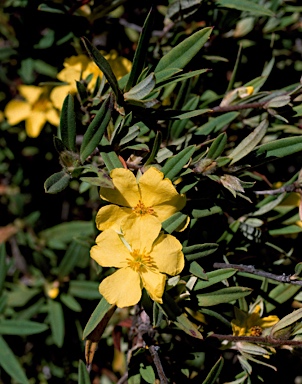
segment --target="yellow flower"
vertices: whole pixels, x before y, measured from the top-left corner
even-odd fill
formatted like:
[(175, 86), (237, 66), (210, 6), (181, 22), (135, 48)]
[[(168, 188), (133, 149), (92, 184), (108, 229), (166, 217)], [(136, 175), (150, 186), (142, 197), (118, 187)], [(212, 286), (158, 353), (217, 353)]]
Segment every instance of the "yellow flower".
[(45, 86), (44, 87), (21, 85), (18, 89), (24, 100), (12, 100), (5, 106), (4, 113), (10, 125), (16, 125), (25, 119), (25, 126), (27, 135), (34, 138), (38, 136), (47, 121), (53, 125), (58, 126), (60, 121), (58, 112), (55, 109), (48, 97), (49, 88)]
[(101, 208), (98, 213), (96, 219), (96, 224), (99, 230), (104, 230), (110, 228), (119, 230), (122, 221), (127, 218), (137, 218), (141, 226), (150, 225), (153, 223), (162, 222), (184, 207), (186, 201), (185, 196), (178, 193), (170, 180), (166, 178), (164, 180), (164, 174), (154, 167), (150, 167), (140, 178), (138, 183), (133, 173), (129, 169), (117, 168), (110, 173), (115, 189), (105, 188), (100, 188), (100, 194), (101, 198), (117, 205), (108, 205)]
[(269, 328), (276, 324), (279, 320), (278, 316), (272, 315), (262, 318), (260, 316), (261, 307), (257, 304), (252, 312), (247, 313), (235, 307), (235, 318), (231, 322), (234, 337), (235, 336), (261, 336), (264, 329)]
[[(86, 55), (80, 55), (76, 56), (73, 56), (65, 60), (63, 64), (65, 68), (57, 75), (57, 78), (66, 84), (55, 87), (51, 93), (51, 99), (56, 108), (61, 109), (64, 100), (68, 93), (73, 94), (77, 93), (76, 82), (82, 79), (85, 79), (92, 74), (92, 78), (88, 85), (88, 90), (92, 91), (94, 88), (98, 77), (102, 77), (103, 73), (95, 63)], [(104, 56), (109, 63), (118, 80), (129, 72), (130, 72), (132, 64), (128, 59), (119, 56), (115, 50), (111, 50), (110, 53)]]
[(165, 288), (166, 274), (174, 276), (180, 273), (184, 266), (184, 257), (181, 244), (174, 236), (160, 233), (161, 226), (158, 221), (157, 225), (146, 226), (143, 232), (141, 226), (137, 225), (137, 221), (132, 217), (125, 222), (122, 228), (123, 233), (121, 234), (111, 229), (106, 230), (99, 235), (96, 240), (97, 245), (91, 247), (91, 257), (99, 264), (104, 267), (114, 267), (119, 269), (102, 281), (99, 287), (99, 291), (108, 302), (121, 308), (131, 306), (137, 304), (141, 298), (142, 288), (145, 288), (152, 299), (157, 302), (162, 303), (162, 296)]

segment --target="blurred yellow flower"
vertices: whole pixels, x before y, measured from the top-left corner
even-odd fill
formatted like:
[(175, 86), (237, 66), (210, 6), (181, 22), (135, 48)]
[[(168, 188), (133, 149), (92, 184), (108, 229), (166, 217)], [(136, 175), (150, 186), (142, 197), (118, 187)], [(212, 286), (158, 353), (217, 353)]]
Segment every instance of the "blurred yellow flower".
[(9, 124), (13, 126), (25, 120), (25, 126), (27, 135), (34, 138), (38, 136), (46, 122), (48, 122), (55, 126), (58, 126), (60, 121), (59, 115), (48, 97), (49, 93), (49, 88), (45, 86), (42, 87), (26, 85), (22, 85), (18, 87), (20, 95), (23, 96), (24, 100), (15, 99), (8, 102), (4, 110), (4, 114), (7, 119)]
[(130, 170), (122, 168), (116, 168), (110, 173), (115, 189), (105, 188), (100, 188), (100, 197), (114, 204), (105, 206), (100, 209), (96, 217), (96, 224), (99, 230), (104, 230), (110, 228), (120, 230), (120, 226), (124, 219), (136, 218), (143, 231), (146, 226), (156, 225), (167, 219), (185, 206), (186, 200), (185, 196), (179, 194), (169, 179), (164, 178), (164, 174), (154, 167), (150, 167), (140, 178), (138, 183), (134, 174)]
[[(103, 74), (99, 67), (85, 55), (78, 55), (66, 59), (63, 64), (65, 68), (57, 75), (57, 78), (66, 84), (61, 85), (54, 88), (51, 93), (51, 99), (56, 108), (61, 109), (64, 100), (68, 93), (73, 94), (77, 93), (76, 82), (82, 79), (85, 79), (92, 74), (92, 78), (88, 85), (88, 90), (91, 91), (94, 89), (98, 76), (101, 78)], [(115, 50), (111, 50), (110, 53), (104, 56), (109, 63), (117, 79), (119, 79), (130, 72), (132, 64), (129, 60), (123, 57), (119, 56)]]
[(234, 337), (235, 336), (261, 336), (264, 329), (269, 328), (276, 324), (279, 320), (278, 316), (272, 315), (262, 318), (261, 319), (260, 314), (261, 309), (260, 305), (256, 305), (253, 311), (248, 313), (241, 310), (235, 307), (235, 318), (231, 322)]
[(141, 226), (133, 219), (125, 221), (122, 227), (122, 234), (110, 229), (103, 232), (96, 238), (96, 245), (91, 248), (91, 257), (100, 265), (104, 267), (114, 267), (119, 269), (102, 281), (99, 287), (99, 291), (108, 302), (121, 308), (131, 306), (138, 303), (142, 294), (142, 288), (145, 288), (152, 299), (157, 302), (162, 303), (162, 296), (164, 291), (166, 279), (166, 274), (174, 276), (180, 273), (184, 266), (184, 257), (181, 244), (174, 236), (160, 233), (161, 226), (159, 222), (155, 225), (146, 225), (143, 232)]

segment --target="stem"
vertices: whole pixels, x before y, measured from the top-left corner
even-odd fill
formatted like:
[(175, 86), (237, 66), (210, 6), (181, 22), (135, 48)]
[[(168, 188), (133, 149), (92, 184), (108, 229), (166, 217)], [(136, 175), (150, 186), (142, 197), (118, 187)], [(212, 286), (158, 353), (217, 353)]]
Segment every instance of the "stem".
[(217, 334), (214, 333), (207, 336), (216, 338), (220, 340), (227, 340), (236, 342), (241, 341), (247, 341), (251, 342), (264, 343), (272, 345), (277, 346), (285, 345), (298, 346), (302, 347), (302, 341), (290, 340), (279, 339), (275, 339), (269, 336), (264, 337), (258, 336), (260, 337), (250, 336), (241, 336), (227, 335)]
[(165, 375), (160, 359), (156, 350), (156, 348), (154, 345), (150, 345), (149, 348), (150, 353), (157, 371), (159, 378), (161, 384), (168, 384), (168, 380), (166, 376)]
[(245, 272), (256, 275), (261, 276), (284, 283), (288, 283), (290, 284), (302, 286), (302, 280), (294, 280), (296, 279), (296, 275), (278, 275), (263, 271), (255, 269), (255, 267), (251, 265), (242, 265), (222, 263), (214, 263), (213, 267), (218, 269), (229, 268), (237, 269), (239, 271)]

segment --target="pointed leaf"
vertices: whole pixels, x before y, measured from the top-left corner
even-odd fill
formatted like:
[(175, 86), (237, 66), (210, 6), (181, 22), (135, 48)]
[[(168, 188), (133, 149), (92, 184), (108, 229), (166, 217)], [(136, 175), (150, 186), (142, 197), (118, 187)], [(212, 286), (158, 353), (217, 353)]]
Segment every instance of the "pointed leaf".
[(72, 95), (68, 94), (64, 100), (61, 113), (60, 120), (60, 124), (59, 129), (60, 137), (63, 143), (69, 150), (74, 151), (76, 150), (76, 117), (74, 107), (74, 100)]
[(164, 174), (166, 178), (173, 179), (182, 169), (189, 161), (194, 152), (196, 148), (194, 144), (184, 149), (178, 153), (178, 154), (167, 160), (165, 164), (161, 170)]
[(65, 328), (64, 321), (64, 317), (62, 307), (60, 303), (49, 298), (48, 303), (48, 313), (52, 335), (53, 341), (55, 345), (60, 348), (62, 347), (64, 340)]
[(151, 9), (148, 14), (143, 26), (141, 34), (139, 38), (133, 60), (133, 63), (128, 79), (125, 89), (126, 92), (130, 90), (137, 81), (140, 75), (143, 70), (145, 60), (149, 45), (149, 41), (152, 33), (152, 28), (155, 14), (153, 9)]
[(270, 334), (273, 337), (279, 331), (298, 321), (302, 318), (302, 308), (300, 308), (287, 315), (284, 317), (277, 323), (272, 327)]
[(78, 373), (78, 384), (91, 384), (91, 383), (88, 371), (83, 361), (81, 360), (79, 360)]
[(154, 71), (156, 74), (168, 68), (176, 68), (183, 69), (192, 59), (200, 50), (207, 41), (212, 31), (212, 28), (208, 27), (194, 33), (183, 41), (175, 47), (169, 52), (161, 58), (156, 67)]
[(193, 337), (200, 339), (203, 339), (203, 337), (201, 333), (199, 331), (197, 325), (191, 322), (185, 314), (182, 314), (176, 318), (175, 324), (186, 333)]
[(252, 1), (246, 0), (217, 0), (218, 4), (223, 7), (249, 12), (253, 15), (272, 16), (276, 15), (271, 10), (259, 4)]
[(215, 252), (218, 248), (218, 244), (214, 243), (205, 243), (203, 244), (199, 244), (191, 246), (185, 247), (183, 249), (183, 253), (185, 254), (185, 258), (189, 261), (192, 261), (197, 259), (203, 257), (207, 256)]
[(212, 132), (216, 132), (220, 130), (229, 124), (239, 116), (239, 112), (229, 112), (219, 116), (212, 118), (210, 118), (209, 121), (197, 129), (194, 133), (196, 135), (207, 135), (211, 133)]
[(225, 280), (229, 278), (234, 275), (237, 271), (236, 269), (228, 268), (224, 268), (226, 269), (222, 269), (213, 271), (206, 273), (207, 280), (198, 280), (194, 287), (194, 291), (207, 288), (212, 285), (216, 284)]
[(257, 155), (265, 154), (265, 158), (274, 157), (281, 158), (302, 151), (302, 136), (293, 136), (295, 137), (290, 137), (282, 139), (272, 141), (268, 143), (263, 144), (259, 146), (254, 149)]
[(197, 295), (198, 301), (200, 306), (212, 306), (224, 303), (229, 303), (233, 301), (244, 297), (252, 293), (252, 289), (244, 287), (227, 287), (229, 288), (224, 288), (217, 291), (212, 292), (203, 294), (199, 294)]
[(131, 99), (132, 100), (141, 100), (149, 95), (154, 88), (155, 86), (155, 77), (153, 72), (149, 75), (139, 83), (129, 90), (128, 92), (124, 93), (124, 99), (127, 100)]
[(122, 104), (123, 102), (122, 93), (120, 89), (119, 88), (117, 80), (115, 76), (109, 63), (108, 62), (98, 50), (97, 48), (92, 45), (86, 37), (83, 37), (82, 40), (88, 53), (91, 58), (101, 70), (109, 83), (117, 99), (118, 104)]
[(220, 156), (224, 149), (226, 145), (227, 141), (227, 137), (226, 133), (221, 133), (214, 141), (211, 146), (206, 156), (208, 158), (214, 160), (219, 156)]
[(0, 366), (18, 383), (23, 384), (29, 384), (29, 382), (25, 375), (22, 367), (12, 351), (4, 339), (0, 336)]
[(264, 136), (267, 130), (268, 125), (268, 121), (267, 120), (263, 120), (254, 130), (253, 132), (249, 134), (246, 138), (242, 140), (238, 146), (227, 156), (231, 158), (232, 158), (231, 165), (238, 161), (244, 157), (251, 152), (262, 139)]
[(224, 364), (224, 360), (223, 357), (220, 357), (211, 370), (204, 381), (203, 380), (202, 384), (212, 384), (216, 383), (216, 382), (219, 377), (221, 371)]
[(84, 135), (80, 150), (80, 157), (82, 164), (86, 159), (95, 149), (99, 144), (109, 123), (111, 116), (111, 111), (110, 107), (111, 101), (111, 97), (108, 97), (99, 110), (92, 121), (89, 125)]
[(48, 325), (40, 323), (32, 321), (26, 320), (11, 319), (7, 320), (5, 319), (1, 319), (0, 322), (0, 334), (5, 335), (30, 335), (40, 333), (48, 329)]
[(84, 329), (83, 334), (83, 339), (84, 339), (97, 327), (100, 322), (106, 315), (112, 306), (107, 302), (105, 298), (102, 298), (97, 306), (91, 315)]

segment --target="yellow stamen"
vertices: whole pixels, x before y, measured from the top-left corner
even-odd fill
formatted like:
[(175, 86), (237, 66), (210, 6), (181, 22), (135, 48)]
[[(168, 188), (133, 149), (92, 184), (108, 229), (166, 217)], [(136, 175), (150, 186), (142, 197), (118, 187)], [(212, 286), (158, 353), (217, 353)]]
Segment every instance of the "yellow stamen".
[(143, 202), (142, 203), (140, 199), (138, 203), (134, 208), (132, 208), (134, 212), (137, 216), (143, 216), (149, 214), (151, 215), (154, 214), (154, 209), (151, 207), (146, 207)]
[(262, 328), (259, 326), (252, 326), (250, 329), (250, 335), (253, 336), (260, 337), (262, 334)]
[(129, 266), (136, 272), (140, 272), (144, 269), (142, 268), (150, 268), (154, 267), (152, 259), (150, 255), (148, 254), (140, 254), (138, 250), (134, 250), (130, 253), (133, 259), (127, 259), (128, 263)]

